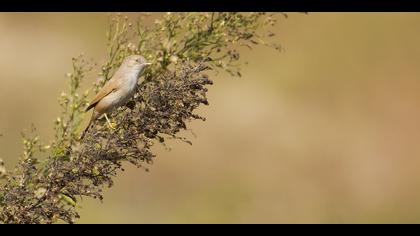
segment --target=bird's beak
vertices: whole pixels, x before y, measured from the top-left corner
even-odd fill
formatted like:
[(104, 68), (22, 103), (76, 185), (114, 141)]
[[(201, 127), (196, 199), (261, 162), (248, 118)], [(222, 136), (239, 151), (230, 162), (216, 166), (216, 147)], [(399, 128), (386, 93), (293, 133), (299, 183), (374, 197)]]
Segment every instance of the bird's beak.
[(142, 65), (152, 65), (152, 63), (145, 63)]

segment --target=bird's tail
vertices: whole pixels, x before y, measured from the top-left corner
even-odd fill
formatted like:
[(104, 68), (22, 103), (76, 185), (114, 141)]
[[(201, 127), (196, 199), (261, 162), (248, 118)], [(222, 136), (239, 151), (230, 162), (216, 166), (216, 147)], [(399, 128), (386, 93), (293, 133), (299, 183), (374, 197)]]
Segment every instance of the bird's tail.
[(80, 139), (83, 139), (85, 135), (89, 129), (91, 125), (90, 122), (89, 124), (82, 133), (80, 137)]
[(94, 111), (89, 122), (87, 126), (82, 133), (80, 139), (83, 139), (85, 135), (91, 126), (93, 122), (95, 119), (95, 113)]

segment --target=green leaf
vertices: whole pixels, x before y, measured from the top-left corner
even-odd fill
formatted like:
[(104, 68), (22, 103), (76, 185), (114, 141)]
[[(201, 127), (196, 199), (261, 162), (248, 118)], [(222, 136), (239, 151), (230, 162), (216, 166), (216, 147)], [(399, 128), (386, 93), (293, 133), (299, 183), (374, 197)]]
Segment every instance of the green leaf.
[(63, 200), (70, 205), (74, 207), (76, 206), (76, 200), (69, 196), (65, 194), (61, 193), (60, 196), (62, 200)]

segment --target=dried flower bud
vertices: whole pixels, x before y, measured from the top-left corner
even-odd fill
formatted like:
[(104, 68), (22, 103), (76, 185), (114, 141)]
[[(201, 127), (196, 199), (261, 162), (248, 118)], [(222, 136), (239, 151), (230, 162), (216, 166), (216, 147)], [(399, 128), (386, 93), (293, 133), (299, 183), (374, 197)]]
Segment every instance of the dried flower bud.
[(4, 177), (6, 174), (6, 168), (4, 167), (4, 163), (2, 159), (0, 157), (0, 178)]

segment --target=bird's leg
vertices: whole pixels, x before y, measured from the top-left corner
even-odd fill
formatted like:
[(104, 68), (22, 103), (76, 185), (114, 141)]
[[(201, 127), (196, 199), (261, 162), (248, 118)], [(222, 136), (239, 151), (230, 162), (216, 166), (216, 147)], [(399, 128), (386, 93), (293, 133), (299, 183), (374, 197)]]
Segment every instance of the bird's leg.
[(111, 121), (109, 119), (105, 113), (104, 115), (107, 121), (109, 128), (114, 129), (112, 130), (116, 129), (115, 125), (113, 125)]

